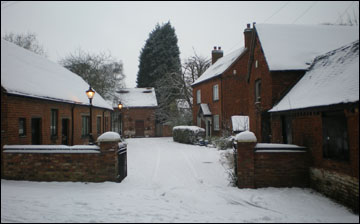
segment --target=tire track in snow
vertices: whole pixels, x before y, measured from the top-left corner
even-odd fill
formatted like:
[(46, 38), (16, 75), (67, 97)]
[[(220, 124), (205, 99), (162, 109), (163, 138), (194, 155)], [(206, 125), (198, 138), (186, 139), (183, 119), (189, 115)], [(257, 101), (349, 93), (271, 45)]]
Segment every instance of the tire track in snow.
[(158, 147), (157, 150), (156, 162), (155, 166), (151, 180), (149, 184), (151, 184), (155, 183), (155, 179), (157, 178), (159, 170), (160, 164), (161, 159), (160, 150)]
[(194, 178), (196, 183), (199, 184), (203, 184), (203, 180), (200, 178), (199, 177), (199, 176), (192, 163), (187, 156), (182, 150), (181, 153), (186, 162), (187, 166), (191, 171), (192, 174)]

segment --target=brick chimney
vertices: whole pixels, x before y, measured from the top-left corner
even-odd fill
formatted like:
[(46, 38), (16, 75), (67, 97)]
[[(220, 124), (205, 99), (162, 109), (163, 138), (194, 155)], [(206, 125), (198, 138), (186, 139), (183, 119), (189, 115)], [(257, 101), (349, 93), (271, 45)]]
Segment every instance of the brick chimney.
[(217, 48), (215, 45), (214, 48), (212, 51), (212, 64), (214, 64), (219, 58), (223, 57), (223, 51), (222, 51), (220, 46)]
[(251, 24), (247, 24), (247, 28), (244, 31), (244, 42), (245, 48), (250, 49), (251, 41), (252, 37), (252, 33), (253, 29), (251, 28)]

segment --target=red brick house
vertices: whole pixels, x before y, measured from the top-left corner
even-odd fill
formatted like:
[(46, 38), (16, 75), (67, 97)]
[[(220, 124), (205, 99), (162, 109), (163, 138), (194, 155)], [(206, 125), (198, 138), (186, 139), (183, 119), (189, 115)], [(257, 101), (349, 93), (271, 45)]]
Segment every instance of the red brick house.
[[(155, 111), (158, 105), (154, 88), (124, 88), (119, 90), (115, 94), (114, 99), (110, 103), (113, 105), (114, 111), (112, 114), (112, 130), (119, 133), (123, 136), (127, 138), (136, 137), (155, 137), (156, 133), (155, 116)], [(119, 111), (118, 107), (119, 101), (124, 106)]]
[(310, 167), (310, 183), (312, 187), (358, 211), (359, 193), (359, 79), (359, 40), (327, 53), (316, 58), (310, 68), (301, 79), (271, 110), (272, 142), (289, 143), (305, 146), (309, 149), (312, 160)]
[[(203, 80), (197, 81), (193, 84), (194, 108), (193, 107), (194, 123), (205, 127), (204, 123), (197, 122), (196, 116), (200, 114), (209, 115), (219, 113), (221, 119), (225, 120), (228, 116), (248, 115), (250, 122), (250, 131), (254, 132), (259, 143), (281, 143), (294, 144), (307, 147), (310, 153), (310, 181), (311, 186), (331, 197), (337, 199), (358, 211), (358, 156), (359, 152), (358, 141), (358, 129), (359, 69), (358, 49), (359, 29), (355, 27), (314, 25), (292, 25), (258, 24), (251, 28), (249, 23), (244, 32), (245, 52), (234, 64), (241, 64), (233, 78), (229, 78), (229, 84), (226, 88), (222, 85), (224, 74), (216, 75)], [(326, 59), (340, 54), (331, 68), (323, 73), (330, 75), (323, 80), (314, 80), (318, 65), (330, 63)], [(347, 74), (349, 68), (347, 61), (356, 61), (349, 79), (335, 81), (334, 75), (342, 75), (343, 70)], [(212, 86), (220, 84), (220, 103), (212, 102)], [(331, 93), (339, 93), (334, 95), (321, 91), (331, 79)], [(313, 80), (297, 91), (298, 85), (306, 80), (306, 76)], [(343, 98), (340, 91), (350, 92), (355, 98)], [(197, 90), (201, 93), (201, 101), (196, 104)], [(240, 108), (231, 111), (231, 102)], [(239, 85), (234, 84), (237, 77), (240, 81)], [(331, 96), (332, 101), (327, 101), (327, 96)], [(300, 102), (303, 107), (295, 107)], [(297, 98), (291, 94), (298, 93)], [(351, 87), (345, 85), (348, 81)], [(221, 125), (221, 131), (226, 128)], [(316, 83), (320, 86), (311, 86)], [(305, 103), (314, 103), (309, 106)]]
[(248, 114), (247, 106), (247, 97), (248, 93), (243, 87), (245, 84), (246, 67), (248, 58), (248, 48), (241, 48), (234, 51), (223, 57), (223, 52), (220, 47), (218, 48), (214, 47), (212, 54), (212, 65), (192, 84), (193, 90), (193, 121), (196, 125), (205, 129), (207, 138), (209, 136), (215, 135), (219, 136), (224, 129), (231, 129), (231, 115), (244, 115)]
[(110, 130), (110, 117), (111, 107), (100, 95), (95, 93), (93, 100), (92, 115), (92, 123), (90, 124), (90, 107), (89, 100), (85, 92), (89, 89), (89, 85), (79, 76), (73, 73), (61, 66), (40, 56), (6, 41), (1, 40), (1, 144), (2, 150), (4, 145), (44, 145), (57, 144), (70, 145), (89, 144), (89, 125), (91, 125), (94, 139), (104, 132)]

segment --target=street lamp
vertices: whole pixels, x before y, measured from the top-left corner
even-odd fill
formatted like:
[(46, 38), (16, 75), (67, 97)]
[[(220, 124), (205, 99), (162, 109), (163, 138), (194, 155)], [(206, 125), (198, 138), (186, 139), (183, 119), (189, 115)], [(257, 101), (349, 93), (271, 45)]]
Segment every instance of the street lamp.
[(123, 103), (122, 105), (121, 101), (119, 101), (118, 106), (119, 111), (119, 115), (118, 120), (119, 120), (118, 125), (119, 123), (118, 130), (118, 131), (121, 136), (122, 132), (122, 121), (121, 110), (123, 107)]
[(121, 102), (120, 100), (118, 104), (118, 108), (120, 111), (123, 107), (122, 103)]
[(89, 99), (90, 103), (90, 117), (89, 138), (89, 144), (92, 145), (94, 144), (92, 133), (92, 100), (95, 94), (95, 92), (91, 87), (90, 85), (89, 88), (86, 92), (87, 95)]

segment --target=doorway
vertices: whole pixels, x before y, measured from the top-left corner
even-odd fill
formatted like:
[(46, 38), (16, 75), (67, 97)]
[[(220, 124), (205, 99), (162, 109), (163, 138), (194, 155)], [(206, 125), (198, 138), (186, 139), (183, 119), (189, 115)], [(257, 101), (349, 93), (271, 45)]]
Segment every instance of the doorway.
[(65, 145), (69, 145), (69, 119), (62, 119), (62, 142), (61, 144)]
[(31, 144), (34, 145), (40, 145), (41, 143), (41, 118), (32, 118), (31, 121), (31, 128), (32, 138)]
[(135, 123), (135, 136), (138, 137), (144, 137), (144, 121), (142, 120), (136, 120)]

